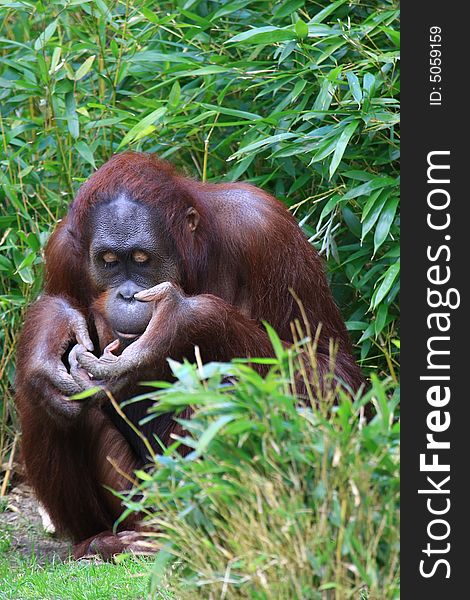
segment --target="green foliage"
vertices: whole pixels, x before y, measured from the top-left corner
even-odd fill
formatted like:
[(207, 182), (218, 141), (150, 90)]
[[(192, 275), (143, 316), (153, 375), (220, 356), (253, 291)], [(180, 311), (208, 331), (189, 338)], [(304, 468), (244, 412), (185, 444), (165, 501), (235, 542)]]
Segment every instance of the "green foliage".
[[(189, 406), (196, 410), (190, 420), (179, 420), (189, 434), (177, 438), (173, 447), (155, 458), (155, 470), (137, 471), (141, 483), (126, 500), (130, 511), (145, 511), (158, 532), (154, 535), (162, 549), (157, 556), (152, 578), (155, 591), (167, 580), (179, 600), (210, 598), (274, 600), (291, 598), (310, 600), (365, 598), (396, 599), (398, 595), (398, 449), (399, 427), (393, 416), (399, 398), (373, 375), (371, 389), (363, 398), (342, 397), (338, 405), (333, 407), (333, 395), (327, 394), (316, 408), (299, 406), (299, 398), (290, 391), (281, 356), (264, 379), (245, 364), (211, 364), (201, 367), (171, 363), (178, 383), (149, 395), (158, 401), (153, 413), (173, 411), (177, 413)], [(378, 413), (369, 424), (360, 418), (365, 402), (372, 401)], [(174, 450), (182, 443), (192, 451), (184, 458)], [(235, 375), (235, 386), (226, 382)]]
[[(208, 584), (224, 598), (397, 598), (397, 426), (392, 419), (397, 398), (389, 402), (373, 371), (397, 377), (399, 334), (397, 329), (399, 280), (398, 154), (399, 144), (398, 0), (319, 0), (177, 0), (160, 2), (93, 0), (1, 0), (0, 5), (0, 407), (0, 463), (6, 463), (14, 429), (9, 400), (14, 371), (12, 358), (23, 310), (40, 291), (44, 243), (83, 180), (115, 152), (128, 148), (156, 152), (190, 175), (212, 181), (245, 179), (273, 193), (288, 205), (311, 241), (327, 260), (332, 288), (356, 343), (363, 368), (372, 373), (372, 391), (379, 413), (369, 425), (357, 420), (362, 401), (345, 399), (331, 411), (296, 407), (295, 396), (275, 365), (265, 381), (244, 365), (205, 367), (202, 373), (187, 365), (175, 368), (180, 384), (158, 395), (160, 410), (176, 410), (189, 404), (199, 408), (193, 420), (185, 424), (192, 437), (184, 442), (194, 450), (185, 460), (168, 450), (154, 474), (142, 473), (143, 509), (162, 509), (158, 522), (166, 551), (159, 554), (154, 583), (173, 565), (172, 579), (181, 598), (205, 598)], [(27, 575), (27, 588), (37, 597), (53, 588), (47, 569)], [(77, 570), (73, 584), (96, 587), (88, 566), (83, 576)], [(227, 369), (241, 380), (235, 388), (219, 386)], [(278, 361), (285, 358), (278, 344)], [(100, 579), (106, 570), (96, 567)]]

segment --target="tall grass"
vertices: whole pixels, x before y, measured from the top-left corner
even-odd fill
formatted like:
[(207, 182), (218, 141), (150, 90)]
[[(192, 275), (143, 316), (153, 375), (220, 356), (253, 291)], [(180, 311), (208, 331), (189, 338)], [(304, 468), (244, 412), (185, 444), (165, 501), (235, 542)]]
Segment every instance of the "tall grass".
[[(243, 363), (198, 365), (172, 363), (177, 384), (148, 395), (157, 401), (153, 413), (183, 410), (189, 407), (196, 411), (190, 420), (179, 420), (189, 434), (175, 439), (174, 447), (154, 459), (154, 468), (135, 473), (141, 482), (127, 499), (128, 510), (148, 513), (147, 521), (157, 531), (152, 535), (161, 549), (155, 563), (152, 581), (155, 591), (168, 583), (178, 599), (336, 600), (365, 598), (398, 599), (398, 448), (399, 426), (393, 417), (399, 396), (373, 375), (371, 390), (354, 399), (344, 393), (336, 405), (333, 386), (327, 388), (316, 406), (305, 405), (295, 393), (295, 379), (288, 374), (300, 371), (299, 358), (294, 350), (280, 351), (265, 379)], [(364, 404), (373, 401), (378, 414), (367, 424), (363, 417)], [(182, 443), (192, 450), (184, 459), (175, 449)], [(235, 376), (236, 384), (226, 383)]]

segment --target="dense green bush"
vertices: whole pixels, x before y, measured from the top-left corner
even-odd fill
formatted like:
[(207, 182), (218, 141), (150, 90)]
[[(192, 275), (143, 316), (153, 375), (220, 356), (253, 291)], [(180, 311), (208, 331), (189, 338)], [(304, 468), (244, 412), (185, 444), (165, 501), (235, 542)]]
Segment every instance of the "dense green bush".
[[(338, 406), (333, 406), (334, 393), (326, 390), (318, 407), (304, 407), (290, 389), (288, 372), (296, 370), (296, 356), (291, 352), (281, 351), (265, 379), (244, 364), (172, 365), (178, 383), (149, 395), (158, 401), (153, 412), (180, 411), (188, 406), (197, 410), (190, 420), (179, 420), (191, 435), (177, 438), (173, 447), (155, 458), (156, 469), (136, 472), (141, 483), (127, 502), (130, 510), (143, 510), (158, 532), (154, 536), (161, 549), (154, 566), (153, 587), (161, 590), (167, 581), (179, 600), (212, 598), (274, 600), (308, 600), (378, 598), (385, 600), (398, 598), (398, 446), (399, 426), (393, 420), (398, 397), (387, 398), (386, 387), (373, 375), (371, 391), (361, 399), (342, 398)], [(372, 399), (378, 414), (369, 424), (359, 417), (365, 402)], [(181, 442), (193, 450), (185, 459), (175, 451)], [(235, 374), (237, 383), (233, 386), (223, 382)]]

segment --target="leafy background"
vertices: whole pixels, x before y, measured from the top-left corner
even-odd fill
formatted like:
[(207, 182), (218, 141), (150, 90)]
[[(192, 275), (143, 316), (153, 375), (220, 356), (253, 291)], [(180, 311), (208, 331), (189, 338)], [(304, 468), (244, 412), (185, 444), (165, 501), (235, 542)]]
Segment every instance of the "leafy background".
[(397, 379), (399, 342), (398, 326), (399, 258), (398, 173), (399, 141), (398, 1), (392, 0), (371, 1), (251, 0), (218, 1), (194, 0), (165, 2), (92, 0), (0, 1), (0, 349), (0, 465), (8, 458), (17, 429), (11, 404), (15, 343), (24, 310), (41, 288), (42, 250), (53, 226), (63, 214), (82, 181), (115, 152), (129, 148), (158, 153), (190, 176), (212, 181), (247, 180), (275, 194), (293, 211), (309, 239), (327, 260), (333, 291), (346, 319), (364, 370)]

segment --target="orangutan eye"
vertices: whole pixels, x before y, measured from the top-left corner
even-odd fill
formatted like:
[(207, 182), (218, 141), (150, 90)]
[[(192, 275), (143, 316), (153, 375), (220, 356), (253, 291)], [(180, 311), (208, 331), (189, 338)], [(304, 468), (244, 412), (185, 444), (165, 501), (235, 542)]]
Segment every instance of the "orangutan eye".
[(148, 261), (149, 260), (149, 256), (144, 252), (140, 250), (137, 250), (132, 253), (132, 257), (135, 262), (140, 263), (144, 263)]
[(102, 256), (103, 261), (108, 264), (113, 263), (115, 263), (119, 260), (117, 255), (110, 251), (106, 251)]

